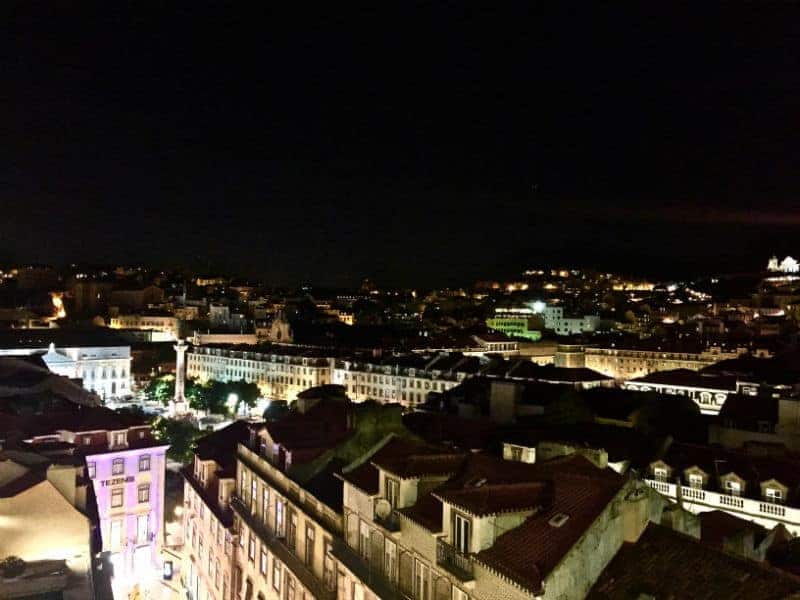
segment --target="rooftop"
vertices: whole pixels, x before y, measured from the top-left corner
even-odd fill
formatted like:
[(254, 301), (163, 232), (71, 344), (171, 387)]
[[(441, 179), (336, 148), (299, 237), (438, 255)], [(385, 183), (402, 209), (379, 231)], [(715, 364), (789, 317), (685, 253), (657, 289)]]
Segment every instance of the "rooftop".
[(698, 599), (725, 598), (731, 600), (763, 600), (785, 598), (800, 593), (800, 580), (776, 569), (705, 546), (693, 538), (658, 525), (651, 523), (636, 543), (625, 543), (594, 585), (587, 598), (591, 600), (629, 600), (633, 598)]

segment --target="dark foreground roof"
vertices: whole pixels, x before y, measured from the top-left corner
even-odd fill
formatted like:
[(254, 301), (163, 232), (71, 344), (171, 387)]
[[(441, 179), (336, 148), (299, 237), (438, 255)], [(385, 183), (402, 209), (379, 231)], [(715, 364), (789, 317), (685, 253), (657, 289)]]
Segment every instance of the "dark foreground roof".
[(625, 543), (594, 585), (587, 598), (591, 600), (626, 600), (639, 598), (680, 599), (772, 600), (785, 598), (800, 593), (800, 579), (752, 561), (734, 556), (703, 545), (691, 537), (651, 523), (636, 543)]

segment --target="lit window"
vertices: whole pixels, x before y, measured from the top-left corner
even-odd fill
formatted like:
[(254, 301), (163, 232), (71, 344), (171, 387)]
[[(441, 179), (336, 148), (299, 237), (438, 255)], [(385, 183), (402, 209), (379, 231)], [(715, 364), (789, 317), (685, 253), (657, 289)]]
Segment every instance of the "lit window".
[(112, 463), (112, 475), (120, 475), (124, 474), (124, 459), (120, 458), (115, 458)]
[(143, 455), (139, 457), (139, 472), (146, 471), (150, 471), (150, 455)]
[(702, 489), (703, 485), (703, 477), (698, 474), (690, 474), (688, 478), (690, 487), (697, 489)]
[(772, 488), (766, 488), (765, 493), (766, 501), (774, 503), (781, 503), (783, 499), (782, 496), (782, 492), (780, 489)]
[(111, 508), (118, 508), (123, 506), (123, 498), (124, 500), (123, 493), (124, 493), (122, 488), (113, 488), (111, 494)]
[(96, 463), (94, 462), (87, 462), (88, 477), (92, 479), (94, 479), (96, 475)]
[(149, 502), (150, 498), (150, 488), (148, 484), (138, 486), (138, 503), (144, 503)]
[(273, 588), (279, 593), (281, 589), (281, 565), (277, 560), (273, 560)]
[(267, 573), (268, 556), (266, 550), (262, 548), (260, 555), (260, 573), (266, 577)]

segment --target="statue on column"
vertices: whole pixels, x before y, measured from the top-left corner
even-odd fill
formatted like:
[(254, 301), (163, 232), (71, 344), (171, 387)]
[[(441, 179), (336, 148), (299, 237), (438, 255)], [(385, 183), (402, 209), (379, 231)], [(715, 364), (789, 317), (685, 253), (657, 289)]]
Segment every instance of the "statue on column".
[(177, 344), (173, 346), (176, 353), (175, 384), (175, 392), (174, 399), (170, 401), (169, 412), (172, 417), (182, 415), (187, 413), (188, 407), (185, 395), (185, 379), (186, 375), (185, 360), (185, 354), (188, 347), (184, 339), (178, 339)]

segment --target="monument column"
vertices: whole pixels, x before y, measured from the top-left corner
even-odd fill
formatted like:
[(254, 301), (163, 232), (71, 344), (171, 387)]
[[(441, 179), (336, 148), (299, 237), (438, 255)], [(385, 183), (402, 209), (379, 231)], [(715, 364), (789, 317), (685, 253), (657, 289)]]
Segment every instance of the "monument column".
[(170, 412), (171, 416), (181, 415), (187, 413), (187, 405), (185, 395), (185, 379), (186, 375), (185, 358), (185, 354), (188, 346), (183, 339), (178, 339), (177, 345), (172, 346), (176, 352), (175, 385), (175, 393), (173, 401), (170, 404)]

